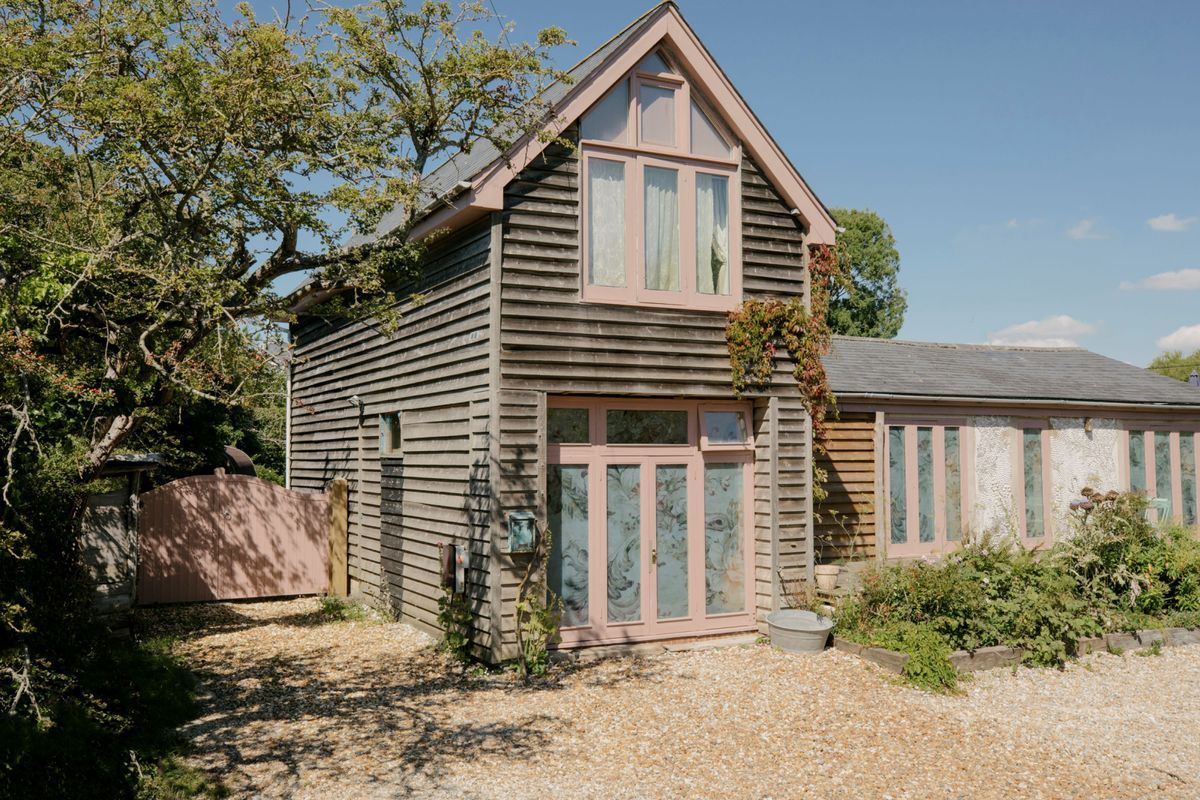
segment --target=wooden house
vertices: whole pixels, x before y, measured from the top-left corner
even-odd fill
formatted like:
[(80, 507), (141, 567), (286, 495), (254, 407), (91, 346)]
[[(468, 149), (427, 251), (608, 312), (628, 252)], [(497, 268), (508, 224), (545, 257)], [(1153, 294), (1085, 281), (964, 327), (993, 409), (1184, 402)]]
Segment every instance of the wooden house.
[[(338, 476), (349, 480), (349, 567), (353, 588), (390, 605), (400, 617), (428, 629), (437, 627), (441, 544), (454, 544), (466, 557), (465, 582), (479, 653), (497, 661), (514, 655), (516, 590), (527, 560), (514, 533), (528, 515), (551, 529), (555, 546), (547, 568), (551, 587), (564, 601), (563, 647), (754, 631), (781, 602), (786, 582), (805, 579), (812, 570), (811, 428), (785, 358), (769, 392), (734, 400), (724, 333), (727, 312), (747, 298), (807, 297), (807, 247), (835, 240), (832, 218), (672, 4), (663, 2), (572, 68), (573, 83), (551, 86), (545, 97), (572, 149), (528, 138), (502, 154), (482, 144), (429, 175), (431, 205), (413, 235), (444, 229), (427, 259), (419, 304), (403, 303), (399, 331), (387, 336), (369, 324), (302, 315), (292, 329), (295, 359), (290, 374), (288, 473), (291, 487), (319, 489)], [(386, 218), (376, 236), (392, 230)]]
[(912, 342), (836, 337), (824, 363), (840, 409), (839, 419), (830, 423), (826, 451), (816, 463), (828, 473), (826, 500), (820, 504), (815, 532), (817, 559), (823, 562), (877, 558), (936, 557), (958, 546), (966, 536), (988, 533), (1016, 536), (1026, 547), (1044, 547), (1069, 534), (1070, 504), (1084, 488), (1139, 491), (1153, 497), (1159, 513), (1191, 526), (1198, 522), (1196, 433), (1200, 432), (1200, 388), (1078, 348), (1027, 348)]

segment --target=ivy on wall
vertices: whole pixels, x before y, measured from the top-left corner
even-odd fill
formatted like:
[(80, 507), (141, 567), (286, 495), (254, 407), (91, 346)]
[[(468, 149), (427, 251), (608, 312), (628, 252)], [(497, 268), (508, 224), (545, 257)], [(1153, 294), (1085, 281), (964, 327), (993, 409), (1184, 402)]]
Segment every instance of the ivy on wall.
[(827, 316), (832, 288), (847, 283), (836, 251), (827, 245), (817, 244), (809, 246), (810, 309), (806, 309), (802, 298), (758, 300), (749, 298), (727, 316), (726, 339), (732, 370), (732, 380), (735, 396), (741, 398), (746, 391), (764, 389), (769, 386), (775, 369), (777, 351), (781, 345), (793, 361), (793, 376), (800, 390), (802, 401), (813, 422), (814, 441), (820, 446), (826, 432), (825, 418), (836, 409), (835, 398), (827, 380), (822, 357), (828, 353), (831, 337)]

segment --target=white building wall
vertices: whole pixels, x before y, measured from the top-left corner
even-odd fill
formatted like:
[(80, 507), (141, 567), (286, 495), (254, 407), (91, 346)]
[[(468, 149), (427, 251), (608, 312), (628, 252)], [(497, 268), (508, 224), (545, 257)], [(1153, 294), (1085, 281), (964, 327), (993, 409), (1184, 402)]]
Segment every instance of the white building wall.
[[(1106, 490), (1125, 488), (1121, 441), (1124, 428), (1119, 420), (1094, 418), (1088, 431), (1083, 417), (1051, 417), (1049, 450), (1053, 528), (1057, 539), (1068, 532), (1069, 505), (1085, 486)], [(1008, 534), (1015, 529), (1017, 492), (1024, 492), (1015, 472), (1019, 455), (1019, 433), (1008, 416), (979, 416), (971, 420), (975, 430), (975, 462), (973, 530), (978, 533)]]
[(1118, 420), (1093, 418), (1090, 431), (1086, 430), (1085, 419), (1078, 417), (1051, 417), (1050, 449), (1054, 530), (1058, 534), (1069, 532), (1067, 524), (1070, 502), (1080, 497), (1079, 491), (1085, 487), (1104, 490), (1123, 489), (1120, 440), (1123, 427)]
[(975, 464), (974, 505), (971, 528), (975, 533), (1000, 534), (1011, 532), (1015, 517), (1014, 454), (1013, 447), (1015, 443), (1010, 417), (987, 416), (973, 418), (975, 449)]

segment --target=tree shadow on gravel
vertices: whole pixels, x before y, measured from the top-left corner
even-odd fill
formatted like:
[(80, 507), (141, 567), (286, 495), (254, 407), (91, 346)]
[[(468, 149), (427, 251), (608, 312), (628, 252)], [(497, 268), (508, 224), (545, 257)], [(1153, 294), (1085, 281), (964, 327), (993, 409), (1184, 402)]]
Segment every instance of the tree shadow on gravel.
[[(271, 791), (320, 779), (336, 782), (340, 776), (352, 776), (357, 783), (366, 776), (399, 795), (429, 787), (452, 764), (494, 756), (505, 759), (530, 759), (571, 726), (571, 720), (553, 714), (531, 710), (530, 697), (559, 692), (573, 685), (615, 685), (633, 680), (658, 681), (662, 667), (652, 659), (561, 665), (523, 685), (509, 673), (463, 670), (433, 648), (402, 645), (376, 663), (357, 654), (351, 628), (339, 644), (249, 658), (243, 652), (235, 659), (218, 646), (191, 659), (202, 685), (202, 716), (182, 729), (191, 744), (191, 761), (219, 774), (235, 793), (267, 789), (239, 773), (269, 771)], [(316, 614), (285, 615), (271, 618), (240, 613), (235, 606), (223, 605), (168, 615), (153, 622), (188, 640), (231, 631), (251, 632), (256, 626), (333, 624)], [(482, 712), (471, 711), (477, 701)]]

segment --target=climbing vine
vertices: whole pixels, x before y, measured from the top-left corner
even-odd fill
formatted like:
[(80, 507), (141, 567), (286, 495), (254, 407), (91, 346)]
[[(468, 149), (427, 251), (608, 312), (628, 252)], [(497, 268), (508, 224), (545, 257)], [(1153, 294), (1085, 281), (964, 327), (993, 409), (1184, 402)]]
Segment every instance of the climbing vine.
[(806, 309), (802, 298), (758, 300), (749, 298), (737, 309), (729, 313), (726, 336), (732, 371), (732, 382), (735, 395), (740, 398), (747, 390), (764, 389), (769, 385), (775, 369), (777, 350), (782, 345), (793, 361), (793, 376), (800, 389), (802, 401), (813, 422), (814, 439), (819, 446), (825, 435), (827, 415), (835, 410), (835, 398), (827, 380), (822, 357), (828, 353), (831, 337), (827, 317), (832, 287), (847, 284), (836, 250), (827, 245), (820, 244), (809, 247), (810, 309)]
[(518, 655), (516, 664), (518, 672), (524, 680), (531, 675), (542, 675), (547, 669), (550, 644), (559, 641), (559, 629), (563, 607), (562, 602), (547, 586), (546, 568), (551, 548), (551, 531), (543, 526), (539, 526), (532, 553), (518, 588), (518, 600), (516, 606)]

